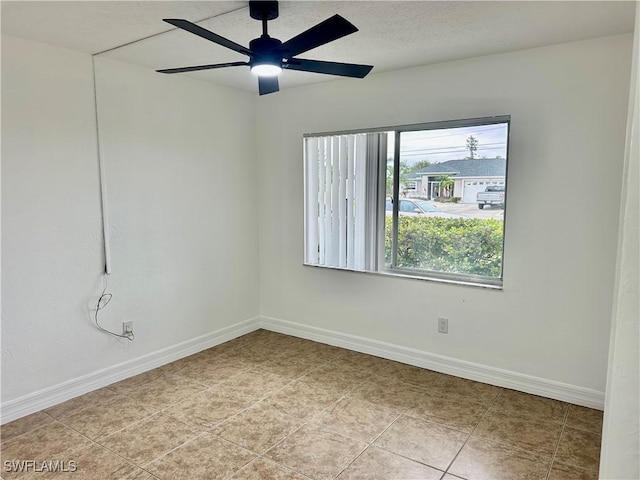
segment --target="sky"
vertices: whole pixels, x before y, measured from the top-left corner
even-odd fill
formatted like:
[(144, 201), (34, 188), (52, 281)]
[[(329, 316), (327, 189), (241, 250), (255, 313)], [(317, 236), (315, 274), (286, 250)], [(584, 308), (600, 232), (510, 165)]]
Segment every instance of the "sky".
[(490, 159), (499, 156), (507, 158), (507, 123), (489, 125), (404, 132), (401, 133), (400, 150), (401, 161), (405, 161), (410, 166), (419, 161), (426, 160), (432, 163), (438, 163), (455, 159), (463, 159), (469, 156), (469, 151), (466, 145), (467, 138), (472, 135), (478, 142), (478, 148), (475, 154), (479, 159), (485, 156)]

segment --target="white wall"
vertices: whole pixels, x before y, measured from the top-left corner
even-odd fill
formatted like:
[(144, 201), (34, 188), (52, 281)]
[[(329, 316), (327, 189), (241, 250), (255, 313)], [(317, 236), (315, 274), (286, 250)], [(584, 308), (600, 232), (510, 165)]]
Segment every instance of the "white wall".
[[(261, 207), (260, 212), (261, 312), (264, 316), (381, 341), (604, 393), (616, 250), (620, 188), (629, 82), (631, 35), (626, 35), (447, 63), (372, 76), (364, 80), (343, 80), (291, 89), (259, 99), (257, 106)], [(499, 291), (339, 271), (303, 266), (302, 134), (504, 114), (512, 115), (509, 167), (509, 199), (506, 222), (504, 290)], [(437, 334), (436, 316), (449, 317), (449, 335)]]
[(33, 393), (172, 346), (258, 315), (257, 198), (252, 164), (254, 131), (253, 95), (185, 78), (159, 76), (151, 71), (108, 60), (97, 59), (101, 140), (106, 171), (113, 267), (109, 286), (115, 297), (102, 314), (103, 325), (120, 332), (122, 320), (134, 320), (136, 341), (118, 340), (95, 329), (88, 314), (99, 293), (103, 266), (100, 198), (91, 56), (5, 36), (2, 40), (2, 290), (2, 404)]
[[(2, 404), (146, 355), (258, 315), (293, 321), (603, 392), (605, 381), (625, 131), (631, 38), (627, 35), (448, 63), (378, 75), (362, 80), (342, 80), (291, 89), (263, 98), (177, 76), (169, 77), (106, 59), (97, 59), (100, 124), (109, 200), (114, 299), (104, 312), (103, 323), (117, 331), (123, 319), (133, 319), (137, 337), (133, 344), (113, 339), (95, 330), (87, 311), (98, 295), (102, 266), (99, 190), (90, 56), (3, 36), (2, 53), (2, 249)], [(303, 267), (302, 133), (475, 117), (511, 113), (512, 126), (504, 292)], [(449, 335), (436, 335), (436, 316), (450, 317)]]
[(111, 235), (113, 278), (124, 302), (121, 310), (113, 310), (122, 317), (141, 317), (137, 335), (154, 340), (154, 349), (254, 317), (258, 314), (258, 278), (257, 194), (255, 183), (254, 152), (253, 95), (179, 76), (164, 76), (150, 70), (107, 59), (96, 58), (96, 71), (102, 159), (105, 163)]
[(637, 9), (631, 87), (630, 91), (626, 155), (623, 182), (623, 192), (621, 206), (621, 223), (610, 344), (600, 475), (600, 479), (629, 479), (640, 478), (640, 258), (640, 77), (640, 9)]
[(97, 336), (86, 319), (85, 306), (95, 289), (101, 264), (101, 240), (97, 161), (90, 56), (2, 36), (2, 290), (2, 397), (4, 401), (71, 378), (83, 372), (101, 359), (89, 353)]

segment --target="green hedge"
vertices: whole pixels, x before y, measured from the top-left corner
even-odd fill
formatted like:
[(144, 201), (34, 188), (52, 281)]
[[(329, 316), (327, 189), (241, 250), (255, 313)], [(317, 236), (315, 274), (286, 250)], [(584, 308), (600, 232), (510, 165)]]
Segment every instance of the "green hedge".
[[(399, 219), (398, 234), (398, 267), (498, 277), (501, 275), (502, 257), (503, 222), (495, 219), (441, 218), (434, 217), (402, 216)], [(391, 217), (387, 217), (385, 228), (385, 247), (387, 260), (391, 259)]]

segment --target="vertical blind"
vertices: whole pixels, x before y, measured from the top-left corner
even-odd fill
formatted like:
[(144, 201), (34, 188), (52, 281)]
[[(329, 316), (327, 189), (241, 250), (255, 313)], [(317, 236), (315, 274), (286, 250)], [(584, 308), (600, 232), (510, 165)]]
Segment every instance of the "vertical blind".
[(375, 232), (378, 157), (379, 133), (363, 133), (305, 138), (305, 264), (360, 270), (371, 269), (376, 254), (371, 248), (371, 232)]

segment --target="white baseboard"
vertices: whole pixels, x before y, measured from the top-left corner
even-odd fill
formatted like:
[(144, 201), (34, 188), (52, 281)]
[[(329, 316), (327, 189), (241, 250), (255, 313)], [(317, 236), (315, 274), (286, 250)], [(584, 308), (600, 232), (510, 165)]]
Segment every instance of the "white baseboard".
[(249, 319), (178, 344), (32, 393), (4, 403), (0, 407), (2, 424), (53, 406), (75, 397), (177, 360), (251, 332), (259, 328), (320, 342), (460, 377), (602, 410), (604, 406), (604, 392), (589, 389), (506, 370), (496, 368), (370, 339), (275, 318), (262, 316)]
[(142, 356), (35, 392), (4, 403), (0, 407), (2, 424), (58, 404), (70, 399), (127, 378), (161, 366), (225, 342), (260, 328), (258, 316), (244, 321)]
[(366, 338), (270, 317), (263, 316), (260, 320), (260, 328), (307, 339), (381, 357), (443, 373), (498, 386), (592, 408), (604, 410), (604, 392), (594, 390), (546, 379), (435, 354)]

